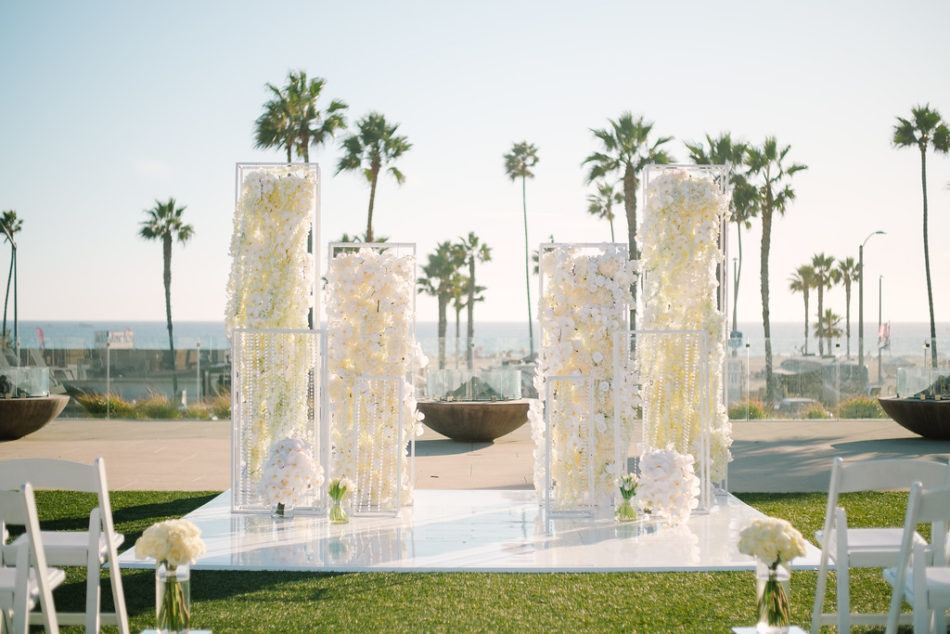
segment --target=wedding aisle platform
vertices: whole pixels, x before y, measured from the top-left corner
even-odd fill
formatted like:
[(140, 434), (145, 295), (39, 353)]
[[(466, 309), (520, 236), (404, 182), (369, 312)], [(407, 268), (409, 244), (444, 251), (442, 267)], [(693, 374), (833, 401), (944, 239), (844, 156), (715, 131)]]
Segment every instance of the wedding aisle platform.
[[(418, 572), (572, 572), (752, 570), (755, 561), (737, 551), (738, 532), (752, 519), (763, 514), (730, 495), (718, 498), (710, 514), (694, 514), (686, 524), (672, 528), (649, 523), (619, 524), (612, 518), (545, 518), (532, 490), (416, 490), (414, 506), (403, 509), (397, 517), (352, 517), (348, 524), (332, 525), (324, 518), (300, 515), (290, 520), (274, 520), (269, 515), (231, 514), (228, 491), (184, 517), (199, 527), (208, 550), (193, 567), (205, 570), (275, 570), (335, 572), (387, 571)], [(809, 543), (806, 556), (795, 561), (794, 569), (817, 569), (819, 551)], [(153, 560), (135, 560), (133, 548), (120, 555), (120, 565), (127, 568), (154, 568)]]

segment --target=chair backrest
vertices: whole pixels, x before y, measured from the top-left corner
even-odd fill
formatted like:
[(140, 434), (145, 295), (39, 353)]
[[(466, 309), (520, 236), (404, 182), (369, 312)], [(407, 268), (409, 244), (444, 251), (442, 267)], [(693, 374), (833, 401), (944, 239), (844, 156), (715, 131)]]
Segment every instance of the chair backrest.
[[(14, 490), (0, 490), (0, 525), (21, 525), (25, 527), (28, 538), (18, 550), (17, 556), (16, 591), (22, 598), (16, 602), (25, 607), (30, 565), (37, 571), (34, 576), (39, 592), (40, 603), (46, 620), (45, 624), (47, 631), (59, 632), (55, 619), (55, 609), (52, 597), (52, 591), (47, 582), (47, 564), (41, 536), (33, 489), (30, 483), (26, 483)], [(25, 609), (21, 612), (14, 610), (14, 631), (27, 631)]]

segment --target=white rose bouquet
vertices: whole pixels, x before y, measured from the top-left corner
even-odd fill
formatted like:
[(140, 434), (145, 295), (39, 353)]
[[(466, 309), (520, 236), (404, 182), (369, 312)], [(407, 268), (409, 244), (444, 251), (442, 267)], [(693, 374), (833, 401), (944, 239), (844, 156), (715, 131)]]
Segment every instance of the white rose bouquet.
[(697, 507), (700, 490), (699, 478), (695, 475), (693, 467), (695, 460), (692, 455), (679, 453), (670, 447), (661, 450), (655, 449), (645, 452), (640, 458), (640, 476), (637, 494), (638, 503), (641, 508), (652, 512), (666, 515), (673, 525), (683, 523), (690, 517), (691, 511)]
[(790, 621), (789, 597), (778, 576), (778, 567), (786, 565), (793, 559), (805, 555), (805, 543), (801, 533), (786, 520), (769, 517), (755, 520), (745, 527), (739, 534), (738, 550), (742, 553), (756, 557), (761, 560), (768, 570), (767, 577), (761, 581), (757, 590), (757, 607), (759, 615), (759, 622), (771, 627), (786, 627)]
[(277, 516), (284, 516), (288, 507), (302, 504), (324, 481), (322, 468), (313, 461), (309, 444), (302, 439), (288, 438), (275, 443), (270, 449), (260, 482), (261, 493), (267, 503), (276, 505)]
[(164, 566), (170, 573), (164, 583), (158, 598), (157, 613), (158, 629), (168, 631), (183, 631), (189, 629), (191, 617), (188, 598), (178, 575), (174, 574), (177, 568), (192, 563), (205, 552), (205, 545), (200, 536), (200, 530), (190, 521), (178, 519), (160, 522), (148, 527), (135, 544), (135, 558), (154, 558), (159, 567)]

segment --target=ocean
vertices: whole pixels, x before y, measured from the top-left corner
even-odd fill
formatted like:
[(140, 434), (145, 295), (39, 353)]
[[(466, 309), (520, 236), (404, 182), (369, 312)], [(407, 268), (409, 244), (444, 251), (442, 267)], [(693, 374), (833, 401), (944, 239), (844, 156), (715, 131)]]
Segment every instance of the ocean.
[[(166, 349), (168, 342), (166, 324), (162, 321), (31, 321), (19, 322), (21, 344), (24, 348), (71, 349), (87, 349), (95, 347), (96, 331), (131, 332), (134, 349)], [(528, 328), (526, 322), (475, 322), (475, 346), (488, 353), (528, 350)], [(204, 349), (228, 349), (223, 321), (175, 321), (174, 326), (175, 346), (179, 349), (195, 348), (198, 344)], [(890, 324), (890, 346), (887, 353), (892, 356), (923, 355), (925, 342), (929, 339), (929, 324), (920, 322), (896, 322)], [(777, 354), (797, 354), (804, 343), (803, 322), (772, 322), (773, 352)], [(764, 353), (762, 324), (754, 322), (739, 322), (744, 344), (750, 344), (750, 354), (757, 356)], [(417, 338), (427, 353), (433, 354), (437, 348), (437, 323), (419, 320), (416, 325)], [(950, 322), (937, 323), (938, 351), (945, 355), (950, 349)], [(877, 324), (865, 322), (865, 353), (877, 353)], [(450, 319), (447, 335), (449, 349), (454, 345), (455, 321)], [(856, 355), (858, 327), (852, 322), (851, 352)], [(847, 343), (844, 337), (835, 341), (841, 353), (846, 353)], [(809, 352), (817, 352), (817, 341), (809, 336)], [(465, 327), (463, 318), (461, 337), (464, 343)], [(534, 337), (538, 341), (538, 328), (535, 324)], [(8, 319), (8, 329), (13, 327)]]

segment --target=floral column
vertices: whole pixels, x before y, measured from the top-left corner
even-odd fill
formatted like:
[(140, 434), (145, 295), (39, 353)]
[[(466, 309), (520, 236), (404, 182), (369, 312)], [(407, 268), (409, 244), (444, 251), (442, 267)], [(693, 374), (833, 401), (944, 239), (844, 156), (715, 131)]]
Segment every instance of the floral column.
[[(636, 410), (632, 392), (614, 380), (612, 345), (616, 334), (625, 331), (628, 307), (632, 299), (630, 288), (635, 279), (635, 264), (628, 259), (625, 244), (542, 244), (540, 267), (541, 286), (539, 316), (541, 341), (535, 385), (542, 400), (532, 402), (529, 412), (535, 446), (535, 488), (552, 510), (581, 510), (610, 502), (619, 476), (626, 471), (626, 464), (617, 465), (617, 455), (626, 456)], [(615, 415), (615, 398), (620, 398), (625, 406)]]
[(328, 388), (330, 422), (331, 478), (348, 478), (354, 485), (351, 503), (354, 512), (395, 512), (412, 500), (412, 478), (409, 452), (422, 428), (410, 377), (415, 369), (424, 367), (426, 359), (414, 337), (415, 266), (414, 245), (387, 244), (331, 244), (327, 274)]
[(718, 290), (717, 267), (723, 262), (722, 227), (728, 215), (729, 194), (725, 190), (725, 172), (722, 166), (672, 166), (650, 165), (644, 177), (645, 214), (640, 232), (643, 310), (642, 331), (636, 335), (636, 353), (642, 380), (644, 442), (648, 447), (661, 448), (671, 445), (681, 453), (692, 453), (704, 475), (704, 490), (708, 479), (723, 481), (730, 456), (731, 431), (722, 395), (722, 369), (725, 356), (725, 316), (717, 301)]
[[(232, 509), (270, 511), (271, 504), (261, 478), (268, 450), (276, 443), (291, 439), (305, 443), (318, 465), (321, 445), (318, 430), (320, 407), (320, 332), (312, 330), (308, 321), (318, 315), (315, 287), (315, 258), (307, 246), (319, 244), (317, 225), (319, 170), (316, 164), (237, 164), (236, 201), (230, 252), (232, 258), (225, 319), (232, 348)], [(320, 496), (310, 489), (303, 497), (293, 494), (300, 510), (314, 509)]]

